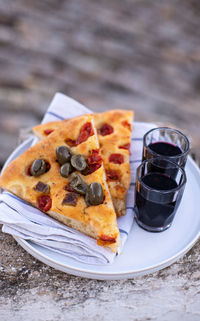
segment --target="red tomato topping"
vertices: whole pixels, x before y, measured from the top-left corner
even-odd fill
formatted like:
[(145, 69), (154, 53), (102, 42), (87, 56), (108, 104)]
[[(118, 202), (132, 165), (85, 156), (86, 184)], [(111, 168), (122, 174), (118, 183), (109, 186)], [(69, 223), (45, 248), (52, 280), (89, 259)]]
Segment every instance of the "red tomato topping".
[(124, 121), (122, 121), (122, 125), (128, 129), (131, 130), (131, 124), (126, 120)]
[(102, 127), (98, 130), (100, 131), (98, 131), (100, 135), (105, 136), (110, 134), (113, 133), (114, 130), (112, 126), (106, 123), (102, 125)]
[(75, 140), (70, 139), (66, 139), (65, 142), (71, 147), (73, 147), (77, 145)]
[(49, 171), (50, 167), (51, 167), (49, 163), (49, 162), (46, 161), (45, 163), (46, 165), (46, 172)]
[(92, 173), (101, 167), (102, 159), (101, 155), (100, 155), (98, 150), (92, 150), (92, 154), (88, 157), (88, 165), (89, 169), (88, 174), (91, 174)]
[(97, 163), (89, 165), (89, 169), (88, 174), (90, 174), (94, 172), (101, 167), (101, 164)]
[(52, 201), (49, 195), (42, 195), (38, 197), (38, 206), (40, 210), (46, 212), (50, 209), (52, 205)]
[(120, 177), (118, 172), (115, 170), (107, 169), (106, 172), (107, 179), (112, 180), (119, 180)]
[(77, 145), (87, 140), (88, 138), (89, 137), (93, 135), (94, 135), (94, 130), (93, 132), (92, 124), (89, 122), (88, 122), (82, 126), (80, 132), (80, 133), (77, 139), (76, 143)]
[(94, 135), (94, 130), (93, 132), (92, 124), (89, 122), (87, 123), (82, 126), (78, 137), (77, 140), (67, 139), (64, 141), (71, 147), (73, 147), (78, 145), (87, 140), (90, 136)]
[(101, 235), (100, 238), (100, 240), (112, 243), (116, 242), (116, 238), (105, 235)]
[(120, 149), (124, 149), (129, 150), (130, 148), (130, 143), (127, 143), (127, 144), (119, 146)]
[(45, 129), (44, 132), (45, 135), (47, 135), (51, 134), (54, 130), (55, 129)]
[(27, 174), (30, 176), (32, 176), (31, 171), (31, 165), (30, 165), (27, 170)]
[(124, 156), (121, 154), (117, 154), (118, 153), (114, 154), (111, 154), (109, 158), (109, 161), (115, 164), (120, 164), (124, 163)]
[(100, 155), (98, 150), (92, 150), (92, 154), (88, 157), (88, 162), (89, 166), (91, 164), (100, 163), (102, 162), (102, 158), (101, 155)]

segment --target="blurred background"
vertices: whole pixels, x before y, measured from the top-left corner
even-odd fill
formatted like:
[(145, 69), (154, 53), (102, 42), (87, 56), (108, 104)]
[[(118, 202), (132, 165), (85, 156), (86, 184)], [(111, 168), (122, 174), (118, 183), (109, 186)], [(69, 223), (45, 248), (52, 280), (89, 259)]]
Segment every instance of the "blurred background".
[(192, 137), (193, 141), (193, 148), (196, 154), (200, 156), (200, 0), (108, 0), (0, 0), (0, 167), (18, 142), (19, 130), (39, 123), (55, 92), (59, 91), (73, 97), (93, 110), (101, 112), (106, 109), (121, 108), (135, 109), (136, 121), (154, 121), (168, 123), (179, 128)]

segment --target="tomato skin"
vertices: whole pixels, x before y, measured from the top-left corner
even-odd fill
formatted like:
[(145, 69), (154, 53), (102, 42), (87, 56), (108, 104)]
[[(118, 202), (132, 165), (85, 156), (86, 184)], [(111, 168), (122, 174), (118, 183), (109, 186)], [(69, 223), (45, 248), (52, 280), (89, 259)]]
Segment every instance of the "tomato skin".
[(51, 134), (54, 130), (55, 129), (45, 129), (44, 132), (45, 135), (47, 135)]
[(106, 242), (115, 243), (116, 242), (116, 238), (105, 235), (102, 235), (98, 238), (101, 240)]
[(83, 126), (82, 126), (78, 137), (76, 143), (78, 145), (83, 142), (87, 140), (90, 136), (94, 135), (94, 133), (92, 125), (90, 122), (85, 123)]
[(127, 129), (131, 131), (131, 125), (127, 120), (123, 120), (125, 121), (122, 121), (122, 125), (127, 128)]
[(65, 142), (71, 147), (73, 147), (77, 145), (75, 140), (70, 139), (66, 139)]
[(32, 176), (31, 171), (31, 167), (32, 163), (28, 168), (27, 170), (27, 174), (28, 176)]
[(98, 150), (92, 150), (92, 154), (88, 157), (88, 163), (89, 165), (97, 163), (97, 162), (100, 163), (102, 162), (102, 158), (101, 155), (100, 155)]
[(94, 172), (101, 167), (102, 162), (102, 158), (100, 154), (99, 155), (99, 150), (92, 150), (92, 151), (91, 155), (88, 158), (88, 164), (89, 170), (88, 174), (90, 174)]
[(119, 178), (119, 173), (116, 171), (115, 170), (107, 169), (106, 172), (106, 176), (108, 180), (119, 180), (120, 176)]
[(81, 127), (79, 135), (77, 139), (78, 140), (73, 140), (69, 138), (64, 141), (71, 147), (74, 147), (78, 145), (87, 140), (90, 136), (94, 135), (94, 133), (92, 125), (90, 122), (85, 123), (82, 127)]
[(46, 172), (49, 171), (50, 167), (51, 167), (50, 163), (46, 161), (45, 164), (46, 162)]
[(130, 148), (130, 143), (125, 144), (118, 147), (121, 149), (123, 149), (128, 150), (130, 155), (131, 155)]
[(114, 130), (112, 126), (106, 123), (105, 124), (104, 123), (98, 131), (99, 134), (103, 136), (109, 135), (113, 133)]
[(131, 150), (130, 149), (130, 143), (125, 144), (118, 147), (121, 149)]
[(66, 139), (65, 141), (70, 147), (74, 147), (86, 141), (90, 136), (94, 135), (94, 130), (93, 132), (92, 124), (88, 122), (89, 123), (86, 123), (82, 126), (79, 134), (77, 140), (69, 139), (71, 138)]
[(42, 195), (38, 197), (38, 206), (40, 210), (45, 212), (49, 211), (52, 205), (52, 201), (49, 195)]
[(90, 174), (94, 172), (101, 167), (101, 164), (97, 163), (95, 164), (93, 164), (89, 165), (89, 170), (88, 174)]
[(117, 154), (117, 153), (115, 154), (111, 154), (109, 157), (109, 161), (112, 163), (116, 164), (120, 164), (124, 163), (124, 156), (121, 154)]

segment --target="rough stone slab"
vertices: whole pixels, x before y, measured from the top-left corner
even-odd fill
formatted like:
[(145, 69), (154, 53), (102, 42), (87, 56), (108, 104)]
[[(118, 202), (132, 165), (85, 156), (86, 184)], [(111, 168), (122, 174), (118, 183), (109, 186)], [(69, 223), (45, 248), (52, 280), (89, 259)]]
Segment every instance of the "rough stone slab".
[(199, 321), (200, 315), (200, 272), (199, 268), (200, 264), (200, 241), (181, 259), (169, 267), (147, 276), (137, 277), (130, 280), (112, 281), (101, 281), (84, 279), (79, 277), (72, 276), (55, 270), (38, 261), (22, 249), (11, 236), (0, 233), (0, 251), (1, 255), (0, 278), (0, 312), (2, 321), (19, 321), (24, 320), (33, 321), (78, 320), (97, 321), (106, 320), (155, 320), (174, 321), (180, 318), (184, 321)]

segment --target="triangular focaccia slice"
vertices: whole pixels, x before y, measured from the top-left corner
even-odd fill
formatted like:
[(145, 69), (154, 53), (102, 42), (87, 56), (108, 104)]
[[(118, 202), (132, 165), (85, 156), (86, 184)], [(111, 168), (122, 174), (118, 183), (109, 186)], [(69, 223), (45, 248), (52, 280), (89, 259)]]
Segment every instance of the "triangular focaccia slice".
[[(93, 115), (100, 145), (100, 150), (106, 172), (107, 181), (117, 216), (125, 215), (126, 211), (126, 196), (130, 183), (130, 176), (131, 178), (129, 159), (130, 161), (130, 154), (129, 150), (131, 141), (131, 131), (134, 113), (132, 111), (126, 110), (113, 110)], [(55, 130), (63, 126), (64, 123), (70, 121), (68, 120), (52, 122), (35, 126), (33, 129), (34, 134), (40, 139), (45, 138)]]
[[(47, 213), (49, 215), (63, 223), (88, 235), (96, 239), (98, 244), (111, 248), (115, 253), (120, 243), (116, 216), (111, 199), (108, 187), (106, 183), (104, 170), (100, 155), (98, 154), (99, 146), (95, 129), (93, 123), (93, 116), (89, 115), (84, 115), (68, 121), (67, 126), (63, 126), (48, 137), (30, 148), (24, 153), (6, 167), (0, 178), (0, 187), (11, 192)], [(56, 154), (56, 148), (60, 146), (70, 146), (67, 144), (74, 145), (69, 148), (72, 155), (82, 154), (91, 166), (90, 166), (88, 175), (82, 175), (79, 171), (75, 171), (88, 186), (92, 183), (96, 182), (101, 184), (104, 196), (101, 205), (96, 205), (88, 206), (83, 195), (81, 195), (74, 191), (70, 184), (69, 176), (66, 178), (61, 176), (60, 171), (61, 166), (58, 161), (58, 157)], [(33, 163), (36, 159), (45, 160), (46, 172), (36, 177), (31, 175), (33, 172)], [(37, 174), (38, 167), (42, 164), (36, 164), (35, 169)]]

